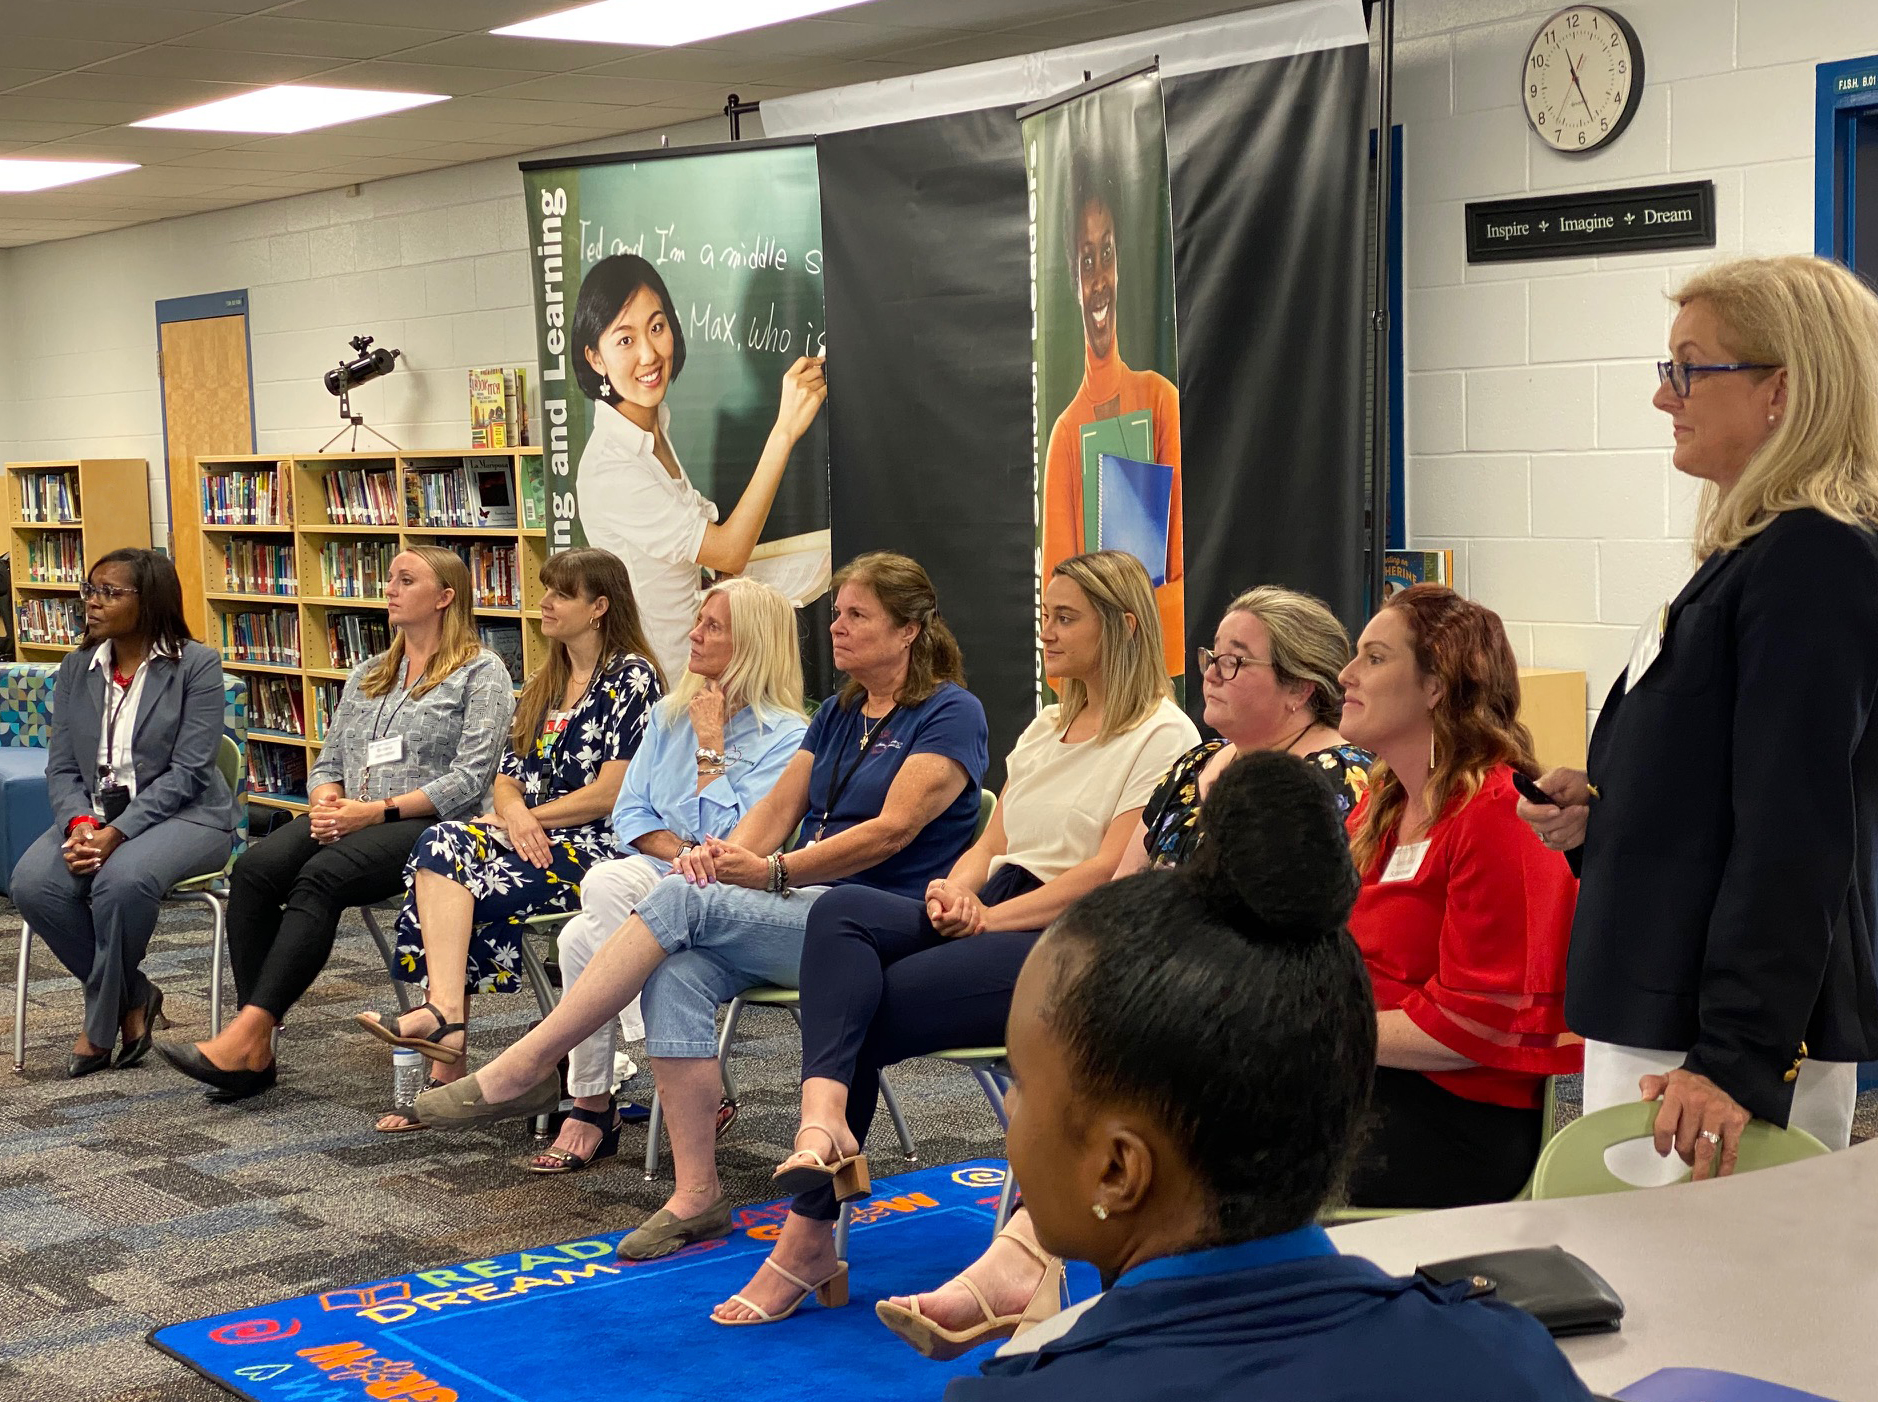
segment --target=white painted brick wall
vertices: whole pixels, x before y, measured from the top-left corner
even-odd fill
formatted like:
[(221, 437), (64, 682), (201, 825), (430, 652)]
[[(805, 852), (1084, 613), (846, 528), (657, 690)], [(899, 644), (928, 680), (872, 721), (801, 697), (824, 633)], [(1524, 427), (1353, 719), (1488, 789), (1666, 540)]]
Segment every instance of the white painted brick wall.
[[(1634, 122), (1609, 150), (1577, 159), (1550, 150), (1529, 132), (1519, 100), (1518, 62), (1540, 22), (1559, 7), (1555, 0), (1398, 0), (1398, 119), (1405, 131), (1405, 302), (1408, 535), (1412, 546), (1455, 548), (1457, 584), (1501, 614), (1523, 663), (1585, 669), (1592, 714), (1623, 667), (1635, 627), (1689, 575), (1698, 486), (1670, 467), (1667, 420), (1650, 405), (1672, 307), (1665, 298), (1691, 270), (1722, 256), (1812, 251), (1815, 70), (1818, 63), (1878, 53), (1878, 4), (1865, 0), (1613, 0), (1644, 45), (1646, 90)], [(1717, 182), (1717, 250), (1472, 266), (1464, 260), (1465, 201), (1696, 177)]]

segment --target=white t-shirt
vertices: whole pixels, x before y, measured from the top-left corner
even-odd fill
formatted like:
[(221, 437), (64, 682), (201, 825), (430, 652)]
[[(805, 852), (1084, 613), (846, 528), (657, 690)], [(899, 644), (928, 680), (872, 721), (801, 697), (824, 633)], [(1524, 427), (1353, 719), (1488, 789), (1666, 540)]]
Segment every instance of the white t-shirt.
[[(718, 521), (718, 507), (697, 491), (683, 471), (675, 479), (653, 453), (655, 438), (609, 405), (595, 403), (593, 430), (577, 468), (576, 490), (580, 520), (591, 545), (614, 552), (625, 564), (647, 638), (670, 684), (684, 672), (689, 655), (688, 634), (696, 623), (701, 569), (697, 562), (707, 523)], [(669, 408), (660, 404), (660, 431), (669, 430)]]
[(1200, 741), (1194, 724), (1171, 700), (1163, 699), (1155, 710), (1131, 730), (1102, 741), (1063, 742), (1058, 735), (1060, 706), (1046, 707), (1020, 737), (1009, 757), (1001, 810), (1006, 838), (1006, 855), (992, 859), (991, 872), (1008, 863), (1019, 865), (1044, 882), (1097, 855), (1108, 828), (1120, 813), (1143, 807), (1174, 761)]

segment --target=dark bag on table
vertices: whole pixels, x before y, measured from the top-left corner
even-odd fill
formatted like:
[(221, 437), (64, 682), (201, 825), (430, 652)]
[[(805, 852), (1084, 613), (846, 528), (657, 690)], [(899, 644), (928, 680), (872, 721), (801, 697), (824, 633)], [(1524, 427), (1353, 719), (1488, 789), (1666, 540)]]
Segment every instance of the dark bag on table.
[(1624, 1314), (1624, 1304), (1603, 1278), (1577, 1257), (1558, 1246), (1493, 1252), (1420, 1266), (1416, 1274), (1440, 1285), (1470, 1278), (1475, 1296), (1490, 1294), (1533, 1315), (1556, 1337), (1618, 1331)]

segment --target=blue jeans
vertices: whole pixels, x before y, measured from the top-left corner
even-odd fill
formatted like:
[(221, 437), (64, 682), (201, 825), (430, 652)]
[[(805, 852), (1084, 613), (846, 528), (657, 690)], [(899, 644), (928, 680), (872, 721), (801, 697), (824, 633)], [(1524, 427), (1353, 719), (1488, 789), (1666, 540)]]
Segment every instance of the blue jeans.
[(636, 911), (669, 957), (649, 976), (641, 996), (648, 1054), (654, 1058), (699, 1059), (717, 1056), (716, 1010), (739, 993), (758, 984), (796, 988), (808, 914), (815, 900), (831, 887), (803, 887), (783, 896), (720, 883), (697, 888), (679, 876), (667, 876), (638, 903)]

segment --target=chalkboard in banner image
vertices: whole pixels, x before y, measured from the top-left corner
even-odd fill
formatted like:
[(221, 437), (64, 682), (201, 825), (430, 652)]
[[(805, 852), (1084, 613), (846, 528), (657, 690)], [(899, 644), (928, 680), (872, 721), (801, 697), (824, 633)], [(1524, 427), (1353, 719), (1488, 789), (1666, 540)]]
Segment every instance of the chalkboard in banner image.
[[(597, 413), (616, 413), (586, 397), (576, 379), (575, 325), (582, 287), (625, 269), (621, 254), (643, 258), (665, 284), (685, 347), (684, 368), (663, 386), (671, 449), (693, 484), (728, 519), (747, 485), (776, 420), (783, 375), (801, 354), (822, 354), (825, 345), (820, 210), (815, 148), (809, 143), (754, 143), (696, 153), (589, 158), (563, 164), (525, 163), (552, 549), (588, 543), (583, 520), (610, 504), (582, 498), (580, 475)], [(827, 420), (823, 413), (794, 449), (761, 540), (773, 541), (828, 529)]]

